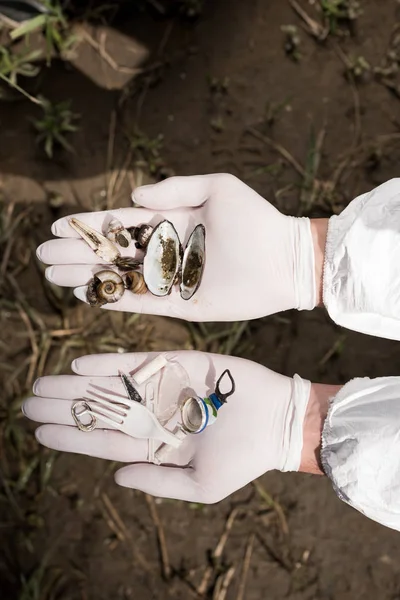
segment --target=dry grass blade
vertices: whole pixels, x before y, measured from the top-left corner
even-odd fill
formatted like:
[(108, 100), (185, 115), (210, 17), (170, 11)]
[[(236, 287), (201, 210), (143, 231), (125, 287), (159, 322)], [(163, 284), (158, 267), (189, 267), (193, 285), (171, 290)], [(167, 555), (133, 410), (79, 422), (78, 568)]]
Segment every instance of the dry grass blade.
[(251, 127), (246, 130), (249, 134), (263, 142), (265, 144), (271, 147), (281, 155), (297, 172), (302, 178), (306, 178), (306, 173), (304, 169), (292, 155), (281, 145), (263, 134), (255, 129)]
[(282, 508), (278, 502), (273, 499), (271, 495), (267, 492), (258, 480), (251, 482), (257, 492), (269, 508), (273, 509), (276, 513), (278, 517), (281, 526), (282, 532), (288, 536), (289, 530), (285, 516)]
[(233, 565), (227, 571), (227, 572), (222, 575), (218, 578), (217, 583), (215, 587), (212, 599), (215, 600), (225, 600), (229, 587), (233, 579), (236, 569)]
[(248, 541), (245, 553), (242, 570), (240, 582), (236, 600), (245, 600), (245, 591), (247, 579), (253, 548), (255, 536), (254, 534), (251, 534)]
[(211, 578), (213, 573), (215, 569), (215, 566), (219, 561), (221, 557), (230, 533), (236, 518), (239, 512), (239, 508), (234, 508), (229, 515), (226, 521), (225, 525), (224, 530), (218, 543), (212, 554), (213, 565), (208, 565), (206, 568), (201, 581), (197, 589), (198, 594), (203, 595), (206, 593), (209, 587)]
[(331, 347), (324, 355), (319, 362), (318, 365), (320, 367), (324, 366), (334, 355), (339, 354), (343, 349), (344, 343), (346, 339), (347, 336), (345, 334), (341, 334)]
[(354, 108), (354, 117), (355, 121), (354, 124), (353, 147), (357, 146), (360, 140), (361, 132), (361, 108), (360, 97), (356, 83), (353, 75), (351, 69), (351, 62), (338, 44), (334, 43), (333, 47), (336, 53), (345, 66), (349, 79), (351, 86), (353, 96)]
[(143, 69), (137, 68), (132, 68), (120, 65), (119, 65), (107, 51), (105, 46), (107, 37), (105, 31), (102, 31), (100, 35), (100, 42), (96, 41), (83, 27), (76, 25), (76, 29), (79, 35), (83, 39), (91, 46), (112, 69), (118, 72), (130, 75), (135, 75), (141, 73)]
[(31, 389), (34, 378), (36, 366), (39, 359), (40, 352), (39, 347), (37, 343), (35, 333), (32, 326), (31, 322), (26, 312), (22, 307), (23, 306), (18, 306), (18, 311), (22, 320), (26, 326), (31, 345), (32, 353), (30, 360), (30, 364), (26, 381), (26, 388)]
[(143, 569), (148, 572), (151, 570), (150, 566), (142, 555), (138, 551), (131, 537), (128, 529), (122, 520), (119, 514), (106, 493), (102, 493), (101, 498), (104, 505), (100, 505), (104, 517), (108, 525), (121, 542), (128, 542), (132, 549), (135, 562), (139, 563)]
[(307, 32), (319, 41), (324, 41), (329, 34), (329, 28), (327, 27), (324, 28), (319, 22), (311, 18), (305, 10), (300, 6), (296, 0), (288, 0), (294, 10), (300, 17), (304, 22), (306, 26), (304, 28)]
[(148, 494), (145, 494), (146, 501), (148, 505), (150, 514), (156, 529), (161, 560), (162, 566), (162, 572), (164, 579), (169, 580), (172, 572), (170, 564), (167, 545), (163, 527), (156, 508), (155, 502), (153, 497)]

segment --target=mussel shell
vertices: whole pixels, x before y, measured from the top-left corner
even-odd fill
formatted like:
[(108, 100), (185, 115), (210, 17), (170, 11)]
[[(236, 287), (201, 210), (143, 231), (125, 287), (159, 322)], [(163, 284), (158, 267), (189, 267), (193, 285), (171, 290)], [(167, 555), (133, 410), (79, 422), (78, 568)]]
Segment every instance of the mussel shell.
[(92, 280), (89, 282), (87, 290), (87, 300), (91, 306), (101, 306), (108, 303), (114, 303), (120, 300), (124, 293), (125, 289), (123, 281), (119, 274), (110, 270), (104, 270), (95, 274)]
[(181, 274), (180, 292), (181, 296), (184, 300), (189, 300), (195, 293), (198, 289), (200, 285), (204, 269), (205, 261), (205, 228), (202, 224), (198, 224), (194, 229), (188, 241), (183, 256)]
[(123, 275), (124, 283), (126, 288), (132, 292), (138, 294), (143, 294), (147, 292), (147, 287), (142, 274), (137, 271), (131, 271)]
[(149, 291), (156, 296), (166, 296), (170, 291), (180, 267), (181, 261), (182, 251), (178, 235), (172, 223), (164, 219), (159, 225), (155, 227), (148, 243), (145, 257), (143, 263), (143, 273), (145, 281)]

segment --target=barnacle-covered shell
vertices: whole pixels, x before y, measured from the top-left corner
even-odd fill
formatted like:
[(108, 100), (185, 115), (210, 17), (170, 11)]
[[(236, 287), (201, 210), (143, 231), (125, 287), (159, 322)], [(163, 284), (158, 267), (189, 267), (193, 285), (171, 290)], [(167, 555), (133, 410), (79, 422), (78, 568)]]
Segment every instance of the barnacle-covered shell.
[(92, 280), (89, 282), (87, 290), (87, 300), (91, 306), (101, 306), (108, 303), (114, 303), (121, 299), (124, 293), (125, 289), (123, 281), (119, 274), (110, 270), (104, 270), (95, 274)]
[(196, 292), (200, 285), (205, 263), (205, 227), (199, 223), (194, 229), (189, 239), (184, 252), (182, 263), (180, 290), (181, 297), (185, 300), (189, 300)]
[(145, 224), (139, 225), (141, 226), (133, 227), (129, 228), (129, 232), (132, 238), (137, 241), (136, 247), (144, 249), (146, 248), (154, 229), (151, 225)]
[(172, 223), (165, 220), (155, 227), (148, 243), (145, 257), (143, 263), (143, 273), (146, 284), (150, 292), (156, 296), (166, 296), (170, 291), (180, 267), (182, 253), (178, 235)]
[(124, 275), (124, 283), (126, 288), (132, 292), (138, 294), (143, 294), (147, 292), (147, 287), (142, 274), (137, 271), (130, 271)]
[(121, 247), (126, 248), (128, 247), (132, 240), (131, 236), (128, 230), (126, 229), (121, 221), (114, 217), (112, 217), (108, 225), (106, 236), (109, 240), (120, 245)]
[(142, 263), (139, 261), (133, 258), (134, 257), (124, 256), (125, 257), (120, 256), (115, 260), (115, 264), (120, 270), (124, 271), (128, 271), (135, 270), (140, 267)]

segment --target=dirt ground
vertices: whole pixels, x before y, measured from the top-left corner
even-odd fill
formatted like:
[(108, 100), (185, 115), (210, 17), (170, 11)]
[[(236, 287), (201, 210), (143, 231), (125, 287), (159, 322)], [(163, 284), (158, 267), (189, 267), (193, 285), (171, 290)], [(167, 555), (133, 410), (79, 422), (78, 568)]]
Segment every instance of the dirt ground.
[[(206, 0), (198, 18), (164, 12), (166, 3), (151, 1), (144, 11), (125, 11), (114, 24), (114, 33), (126, 35), (126, 45), (114, 40), (112, 30), (108, 30), (108, 51), (119, 58), (113, 65), (92, 46), (86, 49), (91, 78), (83, 70), (84, 50), (78, 50), (74, 65), (57, 61), (40, 79), (40, 92), (55, 101), (70, 99), (73, 111), (80, 114), (80, 129), (69, 137), (76, 154), (59, 153), (50, 162), (37, 147), (28, 119), (37, 116), (37, 107), (27, 100), (0, 103), (1, 286), (0, 517), (0, 597), (30, 600), (129, 600), (209, 598), (216, 600), (393, 600), (400, 599), (400, 535), (365, 518), (337, 499), (327, 479), (297, 474), (270, 473), (217, 505), (203, 506), (150, 498), (139, 492), (118, 488), (112, 480), (116, 465), (87, 457), (53, 453), (38, 447), (33, 435), (34, 426), (20, 414), (20, 405), (37, 375), (66, 372), (73, 357), (94, 352), (187, 348), (225, 352), (247, 357), (282, 373), (335, 384), (356, 376), (396, 375), (400, 368), (400, 344), (342, 330), (333, 324), (323, 310), (286, 313), (243, 324), (199, 326), (161, 318), (91, 311), (74, 299), (71, 292), (48, 285), (34, 256), (35, 246), (50, 237), (50, 223), (64, 213), (129, 205), (131, 186), (175, 173), (184, 175), (225, 171), (237, 175), (288, 215), (327, 216), (342, 209), (353, 197), (400, 173), (400, 86), (388, 69), (396, 63), (400, 7), (395, 0), (363, 0), (363, 12), (353, 23), (342, 22), (321, 41), (315, 38), (324, 34), (317, 1), (298, 1), (312, 21), (307, 25), (288, 0)], [(288, 39), (281, 26), (296, 25), (299, 45)], [(135, 53), (142, 72), (135, 77), (127, 67)], [(362, 56), (370, 67), (358, 71)], [(103, 68), (107, 70), (106, 85), (100, 85)]]

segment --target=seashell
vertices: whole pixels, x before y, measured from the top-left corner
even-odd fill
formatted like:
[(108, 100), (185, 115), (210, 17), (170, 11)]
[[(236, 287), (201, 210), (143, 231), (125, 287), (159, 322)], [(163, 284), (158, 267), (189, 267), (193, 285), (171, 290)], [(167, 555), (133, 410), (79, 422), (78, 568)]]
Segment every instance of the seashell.
[(117, 219), (118, 218), (113, 217), (110, 221), (107, 230), (106, 237), (111, 241), (120, 245), (121, 247), (126, 248), (129, 246), (132, 240), (131, 236), (128, 230), (124, 226), (122, 222)]
[(120, 270), (125, 271), (129, 271), (138, 269), (141, 266), (142, 262), (138, 261), (132, 257), (127, 256), (121, 257), (121, 256), (116, 259), (115, 264)]
[(114, 303), (121, 299), (124, 293), (125, 289), (123, 281), (119, 274), (110, 270), (104, 270), (95, 274), (92, 280), (89, 282), (87, 290), (87, 300), (91, 306), (98, 307), (108, 303)]
[(126, 288), (132, 292), (138, 294), (143, 294), (147, 292), (147, 287), (142, 274), (137, 271), (130, 271), (124, 275), (124, 283)]
[(109, 263), (116, 263), (120, 256), (120, 253), (113, 243), (104, 236), (89, 226), (75, 218), (70, 218), (69, 223), (73, 229), (79, 233), (79, 234), (88, 245), (100, 258)]
[(154, 229), (153, 227), (147, 224), (143, 224), (136, 227), (129, 228), (129, 232), (132, 238), (137, 241), (136, 246), (143, 249), (147, 247), (149, 241)]
[(181, 272), (180, 292), (182, 299), (189, 300), (196, 292), (200, 285), (203, 273), (205, 261), (205, 227), (199, 223), (194, 229), (187, 243), (183, 256)]
[(159, 225), (155, 227), (148, 243), (145, 257), (143, 263), (143, 273), (144, 279), (149, 291), (156, 296), (166, 296), (170, 291), (180, 267), (182, 251), (178, 235), (172, 223), (164, 219)]

